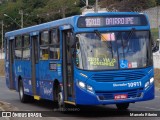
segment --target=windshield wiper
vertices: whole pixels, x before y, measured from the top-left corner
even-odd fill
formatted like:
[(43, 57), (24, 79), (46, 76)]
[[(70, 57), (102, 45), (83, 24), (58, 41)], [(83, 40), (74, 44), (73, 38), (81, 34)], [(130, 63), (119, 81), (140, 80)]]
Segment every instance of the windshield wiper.
[(132, 36), (135, 31), (135, 27), (134, 29), (133, 27), (129, 33), (128, 38), (127, 36), (128, 46), (127, 50), (128, 52), (130, 41), (130, 40)]
[[(130, 42), (130, 40), (135, 30), (135, 28), (132, 28), (130, 32), (129, 30), (129, 33), (127, 37), (126, 41), (128, 41), (127, 47), (126, 51), (130, 50), (129, 49), (130, 44), (129, 46)], [(124, 41), (123, 37), (121, 40), (123, 48), (123, 59), (125, 59), (125, 55), (124, 48), (125, 47), (124, 44), (123, 39)]]
[[(101, 40), (101, 38), (106, 41), (107, 41), (105, 37), (97, 30), (94, 30), (94, 31)], [(107, 44), (107, 48), (111, 49), (112, 55), (112, 59), (113, 57), (113, 53), (111, 41), (110, 40), (110, 45)]]

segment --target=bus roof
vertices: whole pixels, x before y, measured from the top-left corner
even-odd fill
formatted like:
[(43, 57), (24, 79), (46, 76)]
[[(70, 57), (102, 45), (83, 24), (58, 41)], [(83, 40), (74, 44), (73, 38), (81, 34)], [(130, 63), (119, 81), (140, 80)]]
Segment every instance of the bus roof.
[(144, 13), (132, 12), (103, 12), (101, 13), (88, 13), (84, 15), (77, 15), (70, 17), (57, 20), (41, 24), (33, 26), (20, 29), (8, 32), (5, 33), (5, 37), (11, 37), (17, 35), (27, 34), (27, 33), (39, 31), (47, 29), (56, 27), (58, 26), (67, 25), (69, 24), (73, 26), (76, 26), (77, 22), (77, 19), (81, 16), (97, 16), (112, 15), (137, 15), (142, 14)]

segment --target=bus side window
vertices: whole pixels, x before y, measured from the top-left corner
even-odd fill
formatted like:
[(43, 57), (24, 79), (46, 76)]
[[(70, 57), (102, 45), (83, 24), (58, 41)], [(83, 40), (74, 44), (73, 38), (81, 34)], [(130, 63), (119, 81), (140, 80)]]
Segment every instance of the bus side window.
[(24, 34), (22, 37), (22, 51), (23, 55), (22, 53), (22, 59), (25, 60), (30, 60), (30, 38), (29, 34)]
[(40, 59), (43, 60), (48, 60), (49, 56), (48, 51), (48, 46), (41, 46), (40, 49)]
[(49, 57), (51, 59), (60, 59), (60, 45), (59, 41), (60, 43), (59, 38), (59, 33), (57, 29), (52, 29), (50, 32), (50, 40), (49, 45), (50, 43), (49, 54), (50, 52)]
[(7, 61), (9, 57), (8, 48), (8, 44), (9, 46), (8, 42), (9, 44), (8, 39), (9, 38), (5, 38), (5, 57)]
[(22, 57), (22, 36), (20, 35), (18, 36), (16, 36), (15, 39), (15, 59), (21, 59)]
[(40, 59), (43, 60), (48, 60), (49, 58), (49, 31), (45, 30), (46, 31), (41, 32), (40, 37)]

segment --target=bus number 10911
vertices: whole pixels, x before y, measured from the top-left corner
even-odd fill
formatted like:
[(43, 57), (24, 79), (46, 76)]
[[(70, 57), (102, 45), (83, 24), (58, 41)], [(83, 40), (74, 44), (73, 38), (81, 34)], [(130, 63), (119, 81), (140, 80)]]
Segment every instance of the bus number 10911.
[(128, 87), (140, 87), (142, 84), (140, 81), (138, 82), (132, 82), (128, 83)]

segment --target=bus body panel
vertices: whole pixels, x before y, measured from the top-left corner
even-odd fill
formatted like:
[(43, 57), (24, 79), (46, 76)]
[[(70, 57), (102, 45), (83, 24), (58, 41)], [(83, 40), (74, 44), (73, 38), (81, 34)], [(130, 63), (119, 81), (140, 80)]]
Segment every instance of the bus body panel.
[(62, 75), (61, 66), (62, 68), (61, 61), (59, 60), (51, 61), (45, 60), (47, 61), (41, 61), (39, 62), (39, 66), (41, 69), (39, 72), (40, 76), (40, 80), (39, 82), (40, 90), (39, 88), (40, 94), (40, 96), (45, 99), (53, 100), (53, 90), (54, 80), (59, 80), (60, 84), (62, 81)]
[[(145, 68), (128, 70), (119, 70), (121, 69), (114, 70), (92, 71), (82, 70), (78, 69), (74, 63), (74, 80), (75, 98), (68, 98), (69, 101), (75, 101), (75, 104), (86, 105), (112, 104), (129, 102), (129, 103), (141, 101), (150, 100), (154, 98), (154, 84), (149, 85), (149, 87), (145, 89), (146, 82), (150, 80), (154, 75), (153, 66)], [(104, 31), (131, 31), (133, 28), (138, 31), (144, 30), (145, 31), (150, 31), (149, 21), (148, 25), (144, 26), (110, 27), (102, 27), (82, 28), (78, 28), (77, 23), (78, 19), (83, 16), (75, 16), (67, 18), (46, 23), (26, 28), (5, 33), (5, 38), (14, 37), (18, 35), (22, 35), (26, 33), (30, 33), (30, 36), (38, 35), (41, 31), (50, 29), (54, 28), (58, 28), (60, 31), (59, 39), (60, 38), (60, 60), (39, 60), (36, 65), (36, 87), (37, 95), (44, 99), (52, 100), (54, 99), (53, 88), (55, 80), (58, 80), (61, 85), (63, 85), (63, 75), (62, 73), (63, 69), (62, 60), (63, 62), (62, 51), (62, 45), (63, 39), (62, 34), (62, 30), (69, 29), (65, 26), (71, 26), (68, 28), (73, 28), (74, 34), (86, 32), (93, 32), (97, 30), (101, 32)], [(15, 74), (14, 81), (15, 87), (18, 92), (18, 79), (20, 75), (23, 81), (24, 87), (24, 92), (25, 94), (33, 96), (32, 85), (31, 61), (29, 60), (23, 61), (19, 60), (15, 60), (13, 66), (13, 70)], [(123, 12), (119, 13), (115, 12), (108, 13), (110, 12), (106, 13), (88, 14), (84, 16), (96, 16), (119, 15), (139, 15), (138, 13), (130, 12)], [(126, 76), (120, 77), (120, 74), (125, 72), (129, 74), (133, 73), (142, 74), (144, 75), (139, 79), (127, 80)], [(79, 81), (81, 81), (88, 85), (93, 87), (94, 93), (90, 92), (85, 89), (81, 88), (78, 84)], [(6, 83), (9, 88), (10, 83), (9, 78), (9, 60), (6, 63)], [(119, 94), (123, 95), (124, 94), (128, 96), (131, 94), (129, 99), (117, 100), (114, 99), (115, 95), (119, 95)], [(97, 80), (93, 79), (95, 74), (99, 76), (104, 76), (101, 81), (98, 82), (99, 78)], [(113, 80), (105, 81), (109, 74), (113, 76)], [(119, 76), (117, 77), (114, 76), (119, 74)], [(37, 49), (40, 51), (40, 48)], [(140, 92), (140, 96), (138, 96)]]

